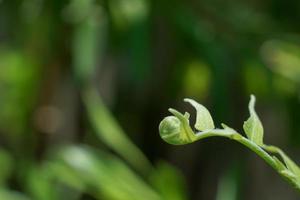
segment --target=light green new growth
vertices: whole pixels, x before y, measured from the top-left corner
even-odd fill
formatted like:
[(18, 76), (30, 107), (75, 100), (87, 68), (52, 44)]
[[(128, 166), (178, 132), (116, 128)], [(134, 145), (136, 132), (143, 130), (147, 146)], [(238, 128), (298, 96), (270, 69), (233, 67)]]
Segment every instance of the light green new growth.
[(187, 99), (187, 98), (183, 101), (190, 103), (196, 110), (196, 119), (195, 128), (200, 131), (209, 130), (209, 129), (213, 129), (215, 128), (213, 120), (209, 112), (203, 105), (199, 104), (195, 101), (191, 99)]
[(296, 188), (300, 193), (300, 167), (293, 161), (278, 147), (267, 145), (263, 143), (263, 135), (264, 133), (262, 124), (258, 116), (255, 111), (255, 96), (251, 95), (249, 106), (250, 117), (244, 122), (243, 128), (247, 137), (245, 137), (234, 130), (225, 124), (221, 124), (223, 129), (215, 128), (213, 120), (208, 110), (202, 105), (191, 99), (184, 99), (184, 101), (190, 103), (196, 110), (196, 122), (194, 126), (198, 132), (194, 132), (190, 125), (189, 120), (190, 113), (183, 114), (176, 110), (171, 108), (168, 110), (174, 115), (163, 118), (159, 126), (159, 133), (163, 140), (170, 144), (177, 145), (182, 145), (195, 142), (196, 141), (207, 137), (218, 136), (226, 137), (234, 140), (249, 148), (269, 164), (273, 168), (286, 180)]
[(244, 122), (243, 128), (248, 138), (249, 139), (260, 146), (264, 145), (263, 144), (263, 127), (261, 122), (255, 111), (254, 107), (255, 105), (255, 99), (254, 95), (251, 95), (251, 98), (249, 104), (249, 108), (250, 116), (247, 121)]

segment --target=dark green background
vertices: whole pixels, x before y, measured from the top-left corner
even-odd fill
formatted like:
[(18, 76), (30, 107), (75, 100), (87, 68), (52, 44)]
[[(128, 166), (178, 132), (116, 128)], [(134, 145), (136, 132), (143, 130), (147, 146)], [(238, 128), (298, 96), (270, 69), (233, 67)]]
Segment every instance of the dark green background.
[[(196, 100), (209, 108), (217, 127), (222, 121), (241, 132), (243, 121), (248, 118), (247, 105), (251, 94), (257, 95), (257, 110), (265, 129), (265, 142), (282, 147), (297, 163), (300, 159), (300, 104), (299, 100), (300, 70), (300, 0), (261, 0), (191, 0), (187, 1), (173, 0), (69, 0), (0, 0), (0, 199), (86, 199), (125, 200), (134, 199), (134, 194), (141, 199), (154, 199), (135, 181), (128, 177), (127, 170), (163, 199), (248, 200), (256, 199), (289, 200), (298, 199), (299, 195), (268, 166), (254, 154), (240, 145), (223, 138), (211, 138), (185, 146), (171, 146), (162, 141), (158, 133), (158, 125), (162, 118), (168, 115), (167, 108), (174, 107), (181, 111), (194, 111), (181, 100), (187, 96)], [(98, 165), (81, 159), (79, 152), (96, 158)], [(68, 165), (69, 151), (78, 156)], [(122, 183), (117, 183), (118, 177)], [(140, 152), (145, 154), (149, 161)]]

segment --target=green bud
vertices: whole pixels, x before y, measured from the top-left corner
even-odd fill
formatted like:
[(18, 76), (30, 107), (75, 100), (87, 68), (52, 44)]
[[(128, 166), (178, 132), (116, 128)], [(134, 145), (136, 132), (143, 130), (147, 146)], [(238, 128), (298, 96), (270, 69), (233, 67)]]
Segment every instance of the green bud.
[(178, 145), (186, 144), (191, 142), (187, 136), (182, 125), (182, 123), (177, 117), (173, 116), (168, 116), (164, 118), (159, 125), (159, 131), (161, 138), (169, 144)]

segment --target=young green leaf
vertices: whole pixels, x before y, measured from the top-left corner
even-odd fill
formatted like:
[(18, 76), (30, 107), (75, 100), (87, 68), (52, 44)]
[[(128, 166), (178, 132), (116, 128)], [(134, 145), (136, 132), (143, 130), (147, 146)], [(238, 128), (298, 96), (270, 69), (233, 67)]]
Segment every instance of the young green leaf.
[(215, 128), (214, 123), (209, 111), (202, 105), (191, 99), (186, 98), (184, 101), (190, 103), (196, 110), (197, 116), (196, 114), (196, 119), (195, 128), (200, 131), (204, 131), (213, 129)]
[[(249, 104), (250, 117), (244, 123), (243, 127), (248, 138), (243, 136), (230, 127), (225, 124), (221, 124), (223, 129), (214, 128), (214, 123), (209, 112), (205, 107), (190, 99), (186, 99), (184, 100), (196, 108), (197, 114), (195, 128), (200, 132), (194, 132), (190, 126), (189, 121), (189, 114), (187, 113), (183, 114), (174, 109), (168, 109), (175, 116), (171, 116), (164, 118), (159, 127), (161, 137), (168, 143), (176, 145), (182, 145), (194, 142), (209, 137), (217, 136), (229, 138), (242, 144), (254, 152), (259, 156), (282, 176), (286, 180), (300, 192), (300, 167), (293, 161), (280, 149), (274, 146), (265, 145), (263, 142), (263, 127), (261, 122), (254, 109), (255, 103), (255, 98), (252, 94)], [(282, 161), (275, 157), (268, 153), (274, 153), (278, 154), (282, 157)]]
[(251, 98), (249, 104), (249, 108), (250, 116), (247, 121), (244, 122), (243, 128), (248, 138), (249, 139), (258, 145), (261, 146), (263, 145), (263, 134), (264, 132), (262, 124), (259, 118), (256, 113), (254, 108), (255, 104), (255, 96), (251, 94)]

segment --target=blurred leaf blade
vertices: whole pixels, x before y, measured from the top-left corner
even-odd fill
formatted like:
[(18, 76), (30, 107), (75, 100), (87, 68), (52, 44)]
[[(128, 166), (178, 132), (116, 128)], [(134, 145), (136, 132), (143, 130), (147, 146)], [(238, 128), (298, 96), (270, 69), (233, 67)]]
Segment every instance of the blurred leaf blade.
[(239, 188), (240, 190), (239, 181), (240, 183), (239, 176), (239, 169), (236, 167), (232, 167), (232, 168), (226, 171), (225, 172), (221, 177), (218, 184), (218, 189), (216, 195), (216, 200), (238, 200)]
[(166, 162), (160, 161), (157, 165), (155, 170), (150, 177), (150, 180), (152, 184), (162, 196), (163, 200), (184, 200), (188, 199), (187, 194), (186, 188), (184, 183), (185, 183), (184, 179), (181, 173), (174, 167)]
[[(100, 199), (104, 198), (114, 200), (137, 200), (143, 197), (143, 199), (156, 200), (161, 200), (160, 196), (156, 192), (121, 161), (112, 155), (99, 151), (92, 151), (92, 149), (85, 147), (78, 147), (74, 146), (72, 147), (64, 148), (58, 153), (58, 157), (51, 162), (59, 163), (68, 168), (75, 175), (80, 179), (85, 186), (88, 192)], [(63, 177), (55, 177), (59, 179)], [(66, 184), (69, 181), (65, 181)]]
[(287, 41), (281, 40), (276, 40), (272, 39), (274, 40), (269, 40), (264, 43), (261, 49), (261, 53), (263, 58), (266, 63), (274, 72), (279, 74), (284, 77), (289, 79), (299, 84), (300, 82), (300, 58), (299, 54), (300, 52), (300, 48), (299, 44)]
[(138, 170), (144, 174), (148, 174), (152, 167), (148, 160), (135, 144), (133, 144), (113, 117), (102, 101), (97, 93), (93, 88), (85, 89), (84, 97), (85, 105), (86, 105), (88, 114), (92, 124), (96, 131), (97, 136), (107, 145), (118, 153), (134, 167)]

